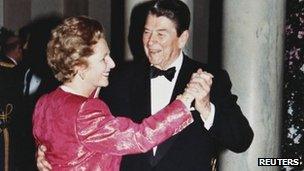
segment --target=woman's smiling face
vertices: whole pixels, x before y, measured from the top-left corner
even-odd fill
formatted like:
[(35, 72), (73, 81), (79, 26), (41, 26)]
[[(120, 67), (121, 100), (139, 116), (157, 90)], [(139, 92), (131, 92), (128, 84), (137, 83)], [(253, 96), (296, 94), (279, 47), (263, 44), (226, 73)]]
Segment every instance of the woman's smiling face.
[(115, 63), (114, 62), (110, 56), (110, 52), (107, 43), (104, 38), (101, 38), (93, 47), (94, 53), (90, 56), (87, 59), (88, 66), (87, 67), (84, 71), (84, 78), (86, 82), (92, 86), (97, 87), (105, 87), (109, 84), (109, 80), (108, 79), (110, 70), (115, 67)]

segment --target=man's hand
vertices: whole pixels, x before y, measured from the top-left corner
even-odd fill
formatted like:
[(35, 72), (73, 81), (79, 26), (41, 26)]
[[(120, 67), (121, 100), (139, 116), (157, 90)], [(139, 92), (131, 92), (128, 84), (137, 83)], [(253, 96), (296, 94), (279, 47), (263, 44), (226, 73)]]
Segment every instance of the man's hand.
[(47, 150), (45, 146), (41, 145), (38, 147), (37, 156), (37, 167), (39, 171), (48, 171), (52, 170), (52, 168), (50, 164), (45, 158), (45, 153)]
[[(205, 120), (207, 119), (211, 111), (210, 96), (210, 90), (211, 88), (213, 75), (209, 74), (211, 73), (203, 72), (202, 69), (197, 69), (199, 70), (195, 73), (193, 73), (190, 81), (187, 86), (187, 87), (196, 87), (195, 88), (195, 92), (193, 92), (190, 93), (195, 94), (195, 107), (196, 109)], [(193, 88), (192, 88), (192, 92), (193, 91)]]

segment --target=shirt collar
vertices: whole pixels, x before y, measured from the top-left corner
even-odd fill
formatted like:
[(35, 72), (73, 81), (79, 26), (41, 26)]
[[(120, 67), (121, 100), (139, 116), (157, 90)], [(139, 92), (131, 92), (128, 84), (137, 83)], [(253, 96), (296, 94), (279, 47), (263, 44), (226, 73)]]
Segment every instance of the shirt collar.
[(16, 66), (18, 64), (16, 60), (15, 59), (8, 56), (7, 56)]

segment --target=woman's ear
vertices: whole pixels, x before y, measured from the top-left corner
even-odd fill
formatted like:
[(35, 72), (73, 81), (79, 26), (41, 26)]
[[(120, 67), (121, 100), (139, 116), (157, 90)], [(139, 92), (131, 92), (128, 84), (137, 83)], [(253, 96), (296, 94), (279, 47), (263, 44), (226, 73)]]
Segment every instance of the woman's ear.
[(189, 38), (189, 31), (187, 30), (185, 30), (180, 36), (178, 39), (179, 39), (178, 42), (179, 48), (182, 48), (180, 49), (184, 48)]
[(77, 64), (72, 68), (78, 73), (84, 72), (87, 68), (87, 67), (86, 63), (79, 63)]
[(86, 68), (88, 68), (86, 66), (82, 64), (83, 65), (78, 65), (74, 66), (74, 70), (76, 71), (76, 75), (78, 75), (83, 81), (85, 77)]

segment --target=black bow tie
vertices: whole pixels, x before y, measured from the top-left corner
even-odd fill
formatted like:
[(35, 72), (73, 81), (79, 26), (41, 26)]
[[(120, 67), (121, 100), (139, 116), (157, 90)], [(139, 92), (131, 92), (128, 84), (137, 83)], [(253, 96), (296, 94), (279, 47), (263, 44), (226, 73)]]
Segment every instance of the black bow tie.
[(150, 69), (150, 78), (155, 78), (159, 76), (163, 76), (162, 75), (166, 77), (169, 81), (173, 81), (172, 80), (174, 77), (176, 71), (175, 67), (172, 67), (166, 70), (161, 70), (153, 66), (151, 66)]

